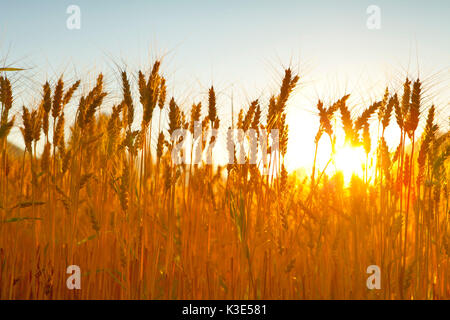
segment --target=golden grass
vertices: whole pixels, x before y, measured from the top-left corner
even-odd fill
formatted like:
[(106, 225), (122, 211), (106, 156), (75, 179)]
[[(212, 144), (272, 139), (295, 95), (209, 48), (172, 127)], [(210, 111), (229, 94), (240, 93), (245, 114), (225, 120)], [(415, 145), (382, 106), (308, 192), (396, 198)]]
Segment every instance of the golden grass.
[[(208, 129), (220, 127), (214, 87), (208, 93), (207, 117), (201, 118), (201, 103), (194, 104), (190, 115), (186, 115), (173, 97), (166, 105), (166, 82), (160, 71), (160, 63), (156, 62), (148, 77), (139, 71), (138, 82), (140, 104), (134, 103), (128, 74), (122, 73), (123, 101), (114, 106), (110, 115), (97, 114), (105, 96), (102, 74), (90, 92), (79, 100), (76, 119), (67, 142), (64, 133), (64, 110), (79, 86), (79, 80), (66, 90), (62, 77), (53, 89), (47, 82), (43, 87), (42, 103), (35, 109), (23, 108), (22, 131), (26, 148), (22, 156), (9, 154), (6, 138), (15, 120), (9, 114), (13, 101), (11, 86), (5, 76), (0, 80), (2, 114), (0, 132), (1, 143), (0, 208), (0, 299), (450, 299), (450, 241), (448, 195), (450, 135), (440, 133), (434, 122), (434, 107), (430, 108), (423, 137), (417, 136), (416, 131), (421, 110), (420, 82), (406, 80), (401, 99), (387, 90), (381, 100), (373, 104), (355, 120), (346, 104), (347, 95), (328, 107), (318, 102), (320, 127), (316, 137), (316, 154), (323, 132), (329, 137), (334, 149), (335, 135), (331, 119), (340, 113), (349, 143), (364, 145), (367, 154), (373, 143), (377, 144), (376, 181), (369, 182), (368, 177), (353, 177), (349, 187), (344, 186), (342, 175), (328, 176), (314, 163), (311, 179), (300, 181), (287, 174), (283, 161), (287, 146), (286, 103), (299, 78), (287, 69), (278, 93), (271, 98), (267, 109), (256, 99), (246, 111), (242, 110), (233, 128), (280, 129), (280, 148), (263, 160), (272, 175), (262, 175), (259, 165), (249, 164), (249, 154), (238, 155), (229, 147), (229, 158), (235, 161), (226, 168), (203, 163), (174, 165), (171, 154), (175, 142), (168, 138), (179, 127), (195, 131), (195, 122), (201, 121), (202, 146), (213, 143), (215, 139), (205, 139)], [(391, 153), (384, 140), (384, 130), (389, 124), (393, 110), (403, 137), (396, 151)], [(66, 268), (73, 264), (80, 266), (82, 273), (81, 290), (68, 290)], [(368, 265), (381, 266), (381, 290), (369, 290), (366, 286)], [(160, 113), (167, 107), (170, 122), (151, 129), (155, 106)], [(377, 141), (370, 141), (369, 120), (376, 113), (381, 131)], [(134, 112), (140, 106), (143, 111), (141, 130), (133, 130)], [(38, 158), (36, 143), (44, 139), (44, 151)], [(157, 144), (157, 152), (153, 152), (152, 135)], [(244, 164), (235, 163), (242, 155)], [(267, 140), (269, 150), (274, 146)]]

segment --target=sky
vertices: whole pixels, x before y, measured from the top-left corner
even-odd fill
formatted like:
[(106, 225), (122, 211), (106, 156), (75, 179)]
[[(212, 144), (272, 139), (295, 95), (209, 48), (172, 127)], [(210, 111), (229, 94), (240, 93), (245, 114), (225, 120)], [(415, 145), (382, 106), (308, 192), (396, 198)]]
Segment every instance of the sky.
[[(435, 102), (441, 122), (448, 126), (450, 87), (450, 1), (379, 1), (375, 0), (311, 1), (272, 1), (260, 0), (234, 1), (112, 1), (0, 0), (0, 64), (28, 68), (21, 76), (28, 80), (18, 81), (14, 108), (18, 112), (23, 104), (31, 104), (45, 81), (56, 81), (62, 72), (67, 82), (80, 78), (85, 84), (82, 89), (85, 93), (99, 72), (103, 72), (108, 80), (107, 86), (112, 92), (104, 107), (106, 113), (120, 96), (114, 89), (118, 85), (120, 68), (135, 75), (139, 69), (148, 70), (155, 58), (163, 58), (162, 70), (168, 81), (168, 91), (186, 111), (194, 101), (206, 101), (208, 88), (213, 84), (218, 94), (219, 116), (231, 120), (231, 96), (236, 114), (240, 107), (247, 108), (250, 101), (258, 99), (266, 106), (269, 95), (277, 92), (283, 73), (283, 68), (290, 67), (300, 75), (299, 85), (288, 104), (288, 121), (290, 133), (287, 164), (290, 169), (311, 164), (311, 153), (298, 150), (313, 150), (312, 141), (319, 123), (315, 110), (318, 98), (330, 103), (347, 93), (352, 94), (349, 102), (356, 114), (382, 96), (386, 85), (392, 91), (399, 91), (406, 76), (413, 78), (420, 76), (424, 84), (423, 109)], [(70, 15), (66, 11), (69, 5), (77, 5), (82, 13), (80, 30), (69, 30), (66, 23)], [(366, 23), (371, 14), (366, 11), (373, 4), (380, 9), (380, 29), (369, 29)], [(15, 127), (10, 138), (19, 144), (21, 139), (19, 130)], [(394, 129), (388, 144), (394, 149), (396, 133)]]

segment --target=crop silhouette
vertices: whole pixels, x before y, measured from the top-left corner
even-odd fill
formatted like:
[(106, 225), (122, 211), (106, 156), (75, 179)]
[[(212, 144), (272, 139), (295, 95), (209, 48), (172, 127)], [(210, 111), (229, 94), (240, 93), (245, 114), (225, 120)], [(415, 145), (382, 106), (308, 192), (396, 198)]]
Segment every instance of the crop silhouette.
[[(62, 77), (54, 84), (44, 83), (39, 105), (34, 108), (23, 106), (21, 120), (9, 114), (15, 100), (6, 72), (0, 79), (1, 122), (0, 129), (0, 299), (450, 299), (450, 241), (448, 195), (450, 134), (436, 125), (435, 107), (422, 105), (420, 80), (405, 80), (402, 92), (386, 92), (358, 116), (347, 106), (348, 94), (329, 105), (317, 101), (319, 128), (316, 137), (311, 176), (301, 179), (288, 173), (284, 163), (289, 137), (286, 109), (287, 101), (301, 78), (286, 68), (279, 91), (271, 96), (267, 104), (256, 99), (240, 111), (236, 122), (228, 126), (219, 115), (215, 88), (210, 86), (206, 106), (195, 102), (188, 113), (169, 93), (159, 60), (155, 61), (149, 74), (139, 71), (135, 76), (121, 72), (121, 102), (113, 106), (109, 115), (98, 112), (108, 94), (101, 73), (88, 93), (77, 98), (76, 118), (65, 133), (65, 106), (79, 96), (80, 80), (67, 85)], [(364, 149), (366, 156), (364, 176), (353, 176), (347, 187), (341, 174), (329, 175), (316, 162), (320, 139), (327, 138), (331, 143), (330, 163), (337, 150), (335, 120), (341, 118), (346, 144)], [(228, 164), (224, 167), (215, 162), (213, 129), (229, 128), (226, 135)], [(82, 270), (82, 290), (68, 290), (66, 286), (66, 267), (77, 264)], [(13, 152), (7, 138), (13, 125), (20, 125), (26, 149)], [(378, 265), (381, 270), (381, 290), (369, 290), (366, 286), (368, 265)], [(385, 128), (397, 125), (401, 131), (400, 144), (390, 151), (385, 139)], [(376, 145), (374, 179), (369, 179), (369, 151)], [(420, 115), (427, 109), (425, 128), (421, 136), (417, 132)], [(137, 109), (142, 110), (142, 123), (138, 129), (133, 125)], [(379, 125), (376, 140), (369, 133), (370, 125)], [(175, 135), (182, 128), (197, 139)], [(168, 113), (167, 119), (152, 120), (155, 113)], [(278, 140), (267, 134), (277, 129)], [(37, 142), (43, 143), (43, 152), (37, 152)], [(234, 148), (241, 140), (247, 148)], [(175, 163), (175, 156), (189, 161)], [(177, 149), (178, 143), (190, 148)]]

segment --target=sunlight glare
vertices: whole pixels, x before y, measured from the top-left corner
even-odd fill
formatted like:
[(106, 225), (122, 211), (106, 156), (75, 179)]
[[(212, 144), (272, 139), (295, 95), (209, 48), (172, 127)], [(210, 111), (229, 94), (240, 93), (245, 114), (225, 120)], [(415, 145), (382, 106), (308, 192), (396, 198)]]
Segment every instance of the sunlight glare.
[(344, 177), (344, 181), (345, 185), (348, 185), (350, 181), (353, 174), (354, 174), (362, 178), (363, 176), (363, 171), (366, 160), (366, 155), (363, 147), (354, 147), (349, 145), (344, 145), (346, 146), (336, 149), (335, 162), (336, 171), (341, 171)]

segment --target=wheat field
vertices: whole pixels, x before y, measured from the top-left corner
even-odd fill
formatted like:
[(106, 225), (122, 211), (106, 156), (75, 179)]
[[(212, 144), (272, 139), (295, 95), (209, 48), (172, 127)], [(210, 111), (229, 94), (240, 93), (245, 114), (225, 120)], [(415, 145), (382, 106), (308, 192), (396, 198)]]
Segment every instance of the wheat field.
[[(148, 72), (121, 72), (121, 101), (113, 106), (105, 105), (106, 92), (102, 73), (87, 92), (82, 92), (80, 81), (67, 83), (62, 76), (57, 82), (44, 84), (36, 106), (23, 106), (19, 115), (13, 116), (10, 111), (17, 102), (8, 76), (15, 70), (4, 70), (0, 79), (1, 122), (0, 133), (0, 299), (450, 299), (450, 263), (449, 178), (450, 132), (436, 122), (436, 107), (423, 104), (421, 79), (406, 79), (399, 93), (387, 88), (385, 94), (359, 113), (348, 106), (346, 95), (328, 105), (319, 100), (315, 108), (320, 126), (315, 138), (311, 172), (301, 178), (286, 170), (284, 161), (289, 139), (286, 104), (302, 77), (289, 69), (285, 69), (278, 89), (268, 101), (254, 101), (241, 109), (231, 125), (219, 115), (214, 86), (209, 89), (206, 103), (181, 106), (169, 94), (161, 62), (157, 59)], [(331, 175), (315, 159), (321, 148), (320, 141), (330, 140), (330, 163), (336, 151), (336, 128), (344, 128), (346, 144), (363, 149), (367, 157), (365, 174), (352, 176), (348, 185), (340, 173)], [(209, 129), (225, 129), (229, 127), (247, 132), (252, 128), (259, 138), (255, 144), (247, 134), (242, 137), (251, 148), (233, 149), (233, 134), (227, 134), (227, 165), (215, 162), (214, 141)], [(70, 264), (81, 268), (81, 290), (69, 290), (66, 284)], [(380, 266), (381, 288), (372, 290), (367, 287), (367, 268), (372, 265)], [(13, 126), (20, 127), (25, 149), (14, 149), (7, 138)], [(385, 128), (393, 126), (401, 132), (398, 146), (389, 149), (385, 139)], [(198, 140), (170, 139), (178, 129), (200, 133)], [(75, 121), (66, 124), (65, 108), (71, 102), (77, 106)], [(277, 143), (261, 133), (275, 129), (279, 132)], [(372, 172), (368, 171), (370, 149), (374, 151)], [(176, 163), (173, 156), (177, 154), (191, 161)], [(134, 119), (137, 110), (143, 111), (141, 124)], [(191, 145), (182, 152), (175, 148), (176, 144)], [(425, 125), (422, 133), (417, 130), (420, 118)], [(378, 134), (375, 138), (368, 131), (374, 127)], [(153, 116), (167, 114), (155, 122)]]

